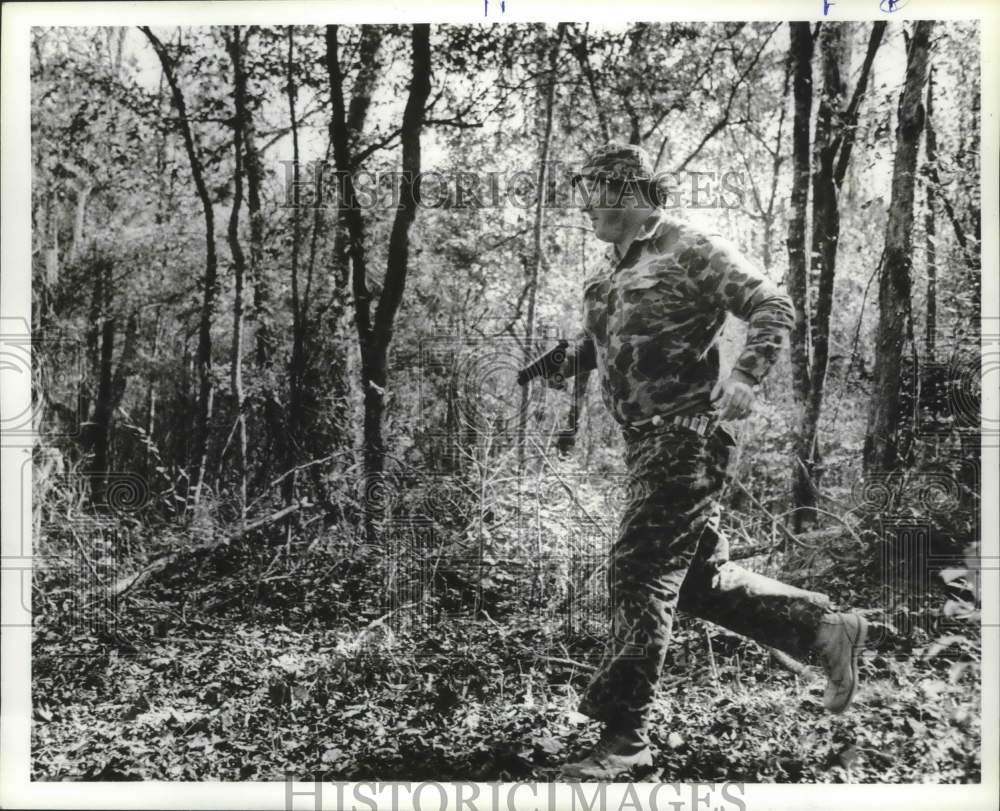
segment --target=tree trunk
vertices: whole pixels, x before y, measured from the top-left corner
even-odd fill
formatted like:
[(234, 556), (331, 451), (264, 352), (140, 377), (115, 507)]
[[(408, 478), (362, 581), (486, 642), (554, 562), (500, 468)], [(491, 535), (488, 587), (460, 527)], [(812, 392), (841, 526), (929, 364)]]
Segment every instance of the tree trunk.
[[(925, 344), (925, 363), (933, 364), (936, 352), (937, 298), (936, 229), (934, 206), (934, 184), (928, 179), (926, 186), (925, 237), (925, 255), (927, 278)], [(925, 143), (927, 164), (930, 168), (935, 165), (937, 145), (936, 134), (933, 127), (933, 67), (928, 72), (928, 80), (926, 110), (926, 128)]]
[(48, 209), (47, 228), (49, 243), (45, 248), (46, 271), (46, 283), (53, 288), (59, 281), (59, 256), (58, 223), (60, 211), (54, 193), (49, 193), (48, 198), (47, 211)]
[(812, 104), (812, 70), (813, 42), (810, 24), (803, 23), (790, 23), (791, 57), (793, 64), (793, 85), (794, 111), (792, 131), (792, 184), (790, 198), (791, 211), (788, 228), (787, 246), (789, 257), (787, 288), (795, 308), (795, 320), (791, 333), (790, 348), (794, 395), (801, 407), (807, 402), (809, 389), (810, 325), (809, 282), (806, 245), (807, 212), (811, 166), (809, 130)]
[(642, 140), (639, 113), (632, 102), (632, 97), (635, 81), (635, 74), (643, 58), (642, 45), (648, 27), (646, 23), (637, 22), (627, 34), (630, 40), (629, 53), (629, 63), (625, 73), (625, 81), (619, 84), (620, 92), (623, 104), (629, 123), (629, 143), (633, 145), (641, 145)]
[(247, 203), (250, 238), (247, 265), (248, 277), (253, 285), (253, 309), (250, 317), (257, 321), (255, 339), (258, 366), (263, 366), (270, 357), (271, 341), (269, 312), (270, 302), (270, 290), (262, 268), (264, 232), (261, 197), (262, 173), (259, 154), (256, 145), (256, 133), (253, 112), (250, 107), (249, 86), (246, 63), (252, 28), (243, 39), (240, 49), (242, 110), (237, 112), (236, 126), (239, 127), (243, 150), (241, 158), (247, 185)]
[[(253, 330), (253, 361), (258, 371), (260, 390), (255, 399), (260, 403), (267, 436), (254, 444), (262, 459), (275, 459), (274, 448), (284, 434), (284, 421), (278, 397), (273, 392), (270, 368), (275, 348), (273, 323), (271, 282), (264, 259), (264, 218), (261, 199), (262, 173), (256, 142), (256, 133), (250, 93), (250, 75), (254, 72), (245, 65), (250, 51), (250, 39), (254, 31), (252, 27), (247, 32), (242, 49), (244, 66), (244, 108), (242, 120), (243, 165), (246, 182), (246, 197), (249, 225), (249, 240), (245, 283), (252, 285), (252, 305), (245, 315)], [(267, 467), (261, 464), (257, 475), (269, 475)]]
[[(365, 383), (365, 407), (364, 434), (366, 482), (381, 481), (384, 463), (384, 446), (382, 434), (382, 419), (385, 406), (385, 389), (387, 382), (387, 358), (394, 320), (403, 296), (408, 267), (409, 229), (415, 217), (416, 207), (414, 182), (421, 172), (421, 147), (420, 140), (430, 88), (431, 57), (429, 39), (429, 24), (414, 24), (412, 32), (412, 77), (401, 129), (403, 175), (400, 186), (400, 204), (397, 208), (390, 237), (386, 275), (375, 313), (369, 341), (362, 344), (362, 372)], [(366, 522), (369, 539), (374, 537), (374, 513), (369, 509)]]
[(97, 387), (92, 416), (88, 419), (91, 436), (88, 449), (92, 455), (88, 470), (91, 474), (98, 474), (92, 481), (95, 503), (101, 503), (103, 489), (99, 484), (100, 478), (109, 471), (109, 436), (113, 394), (113, 357), (116, 332), (116, 322), (110, 308), (112, 265), (110, 259), (102, 259), (97, 272), (102, 275), (99, 338), (99, 355), (96, 369)]
[[(556, 37), (551, 42), (548, 57), (548, 83), (545, 91), (543, 136), (539, 156), (538, 191), (533, 232), (533, 255), (529, 272), (524, 346), (529, 354), (533, 354), (535, 313), (539, 272), (543, 262), (542, 242), (548, 179), (548, 165), (553, 123), (558, 57), (566, 26), (565, 22), (557, 25)], [(521, 388), (517, 436), (517, 449), (518, 471), (523, 470), (525, 458), (525, 438), (528, 414), (528, 400), (529, 390), (526, 386)]]
[[(247, 201), (250, 230), (248, 271), (253, 284), (253, 310), (252, 317), (255, 323), (255, 362), (258, 368), (264, 368), (269, 363), (274, 349), (270, 310), (271, 296), (269, 281), (263, 263), (264, 224), (261, 202), (261, 173), (260, 160), (256, 145), (256, 135), (252, 112), (245, 102), (242, 124), (245, 161), (244, 165), (247, 183)], [(249, 33), (243, 49), (245, 56), (249, 39)], [(244, 82), (244, 98), (246, 98), (246, 82)]]
[(863, 459), (866, 472), (896, 469), (900, 463), (900, 439), (907, 426), (901, 426), (900, 399), (901, 366), (908, 323), (911, 318), (911, 260), (915, 173), (919, 141), (924, 125), (925, 112), (921, 101), (928, 63), (929, 40), (934, 23), (930, 21), (917, 21), (908, 51), (905, 83), (900, 97), (890, 207), (885, 243), (885, 260), (880, 281), (879, 298), (879, 322), (876, 342), (875, 377), (870, 403)]
[(199, 329), (198, 366), (199, 374), (199, 393), (197, 431), (194, 456), (197, 464), (194, 504), (198, 504), (206, 470), (213, 396), (212, 367), (211, 351), (212, 347), (211, 328), (216, 302), (218, 282), (213, 210), (203, 171), (203, 165), (196, 148), (188, 116), (184, 97), (175, 74), (175, 66), (161, 41), (145, 26), (140, 26), (156, 53), (171, 89), (173, 106), (177, 109), (179, 123), (198, 196), (202, 205), (205, 223), (206, 249), (205, 271), (202, 282), (203, 298)]
[(103, 344), (106, 333), (105, 326), (109, 314), (106, 305), (106, 281), (110, 272), (109, 261), (102, 254), (96, 254), (88, 265), (89, 273), (93, 280), (87, 330), (85, 340), (88, 375), (91, 384), (80, 398), (81, 412), (85, 419), (81, 436), (81, 448), (87, 471), (94, 472), (100, 470), (97, 448), (99, 441), (101, 411), (106, 411), (106, 406), (102, 401), (102, 393), (105, 401), (109, 395), (110, 379), (104, 380)]
[[(795, 309), (795, 317), (790, 337), (790, 352), (794, 397), (803, 414), (808, 406), (810, 387), (810, 312), (809, 279), (806, 246), (807, 212), (811, 166), (809, 129), (812, 103), (812, 70), (813, 40), (809, 23), (790, 23), (791, 58), (793, 65), (793, 86), (794, 112), (792, 130), (792, 181), (787, 243), (789, 258), (787, 288)], [(800, 430), (794, 454), (793, 475), (793, 500), (796, 505), (809, 505), (814, 498), (808, 479), (801, 469), (801, 460), (810, 455), (805, 439), (805, 432)]]
[[(336, 356), (333, 360), (338, 370), (334, 396), (346, 403), (356, 401), (354, 381), (361, 377), (352, 349), (346, 342), (346, 335), (355, 328), (350, 313), (352, 298), (351, 254), (352, 236), (346, 213), (347, 206), (343, 195), (337, 192), (336, 199), (337, 207), (330, 267), (334, 288), (329, 299), (327, 322), (332, 333)], [(359, 55), (360, 67), (351, 88), (352, 96), (345, 115), (347, 152), (351, 153), (362, 141), (371, 99), (382, 67), (380, 55), (383, 32), (379, 25), (363, 25), (360, 32)], [(362, 440), (360, 430), (355, 437), (350, 430), (344, 430), (341, 435), (344, 447), (361, 446)], [(337, 167), (344, 172), (342, 159), (337, 159)], [(331, 132), (330, 149), (335, 147)], [(345, 420), (350, 420), (349, 412), (343, 415)]]
[[(347, 124), (347, 114), (344, 98), (344, 78), (339, 61), (339, 26), (330, 25), (326, 27), (326, 61), (331, 93), (330, 137), (338, 176), (339, 208), (338, 214), (347, 231), (347, 252), (350, 262), (350, 272), (354, 318), (362, 361), (361, 381), (363, 395), (367, 400), (368, 378), (365, 360), (369, 341), (371, 296), (367, 281), (366, 226), (354, 190), (354, 146)], [(370, 538), (374, 537), (373, 508), (365, 497), (364, 506), (366, 535)], [(363, 436), (362, 443), (367, 476), (368, 457)], [(369, 490), (366, 482), (365, 493)]]
[(112, 385), (112, 411), (118, 408), (123, 401), (126, 386), (129, 378), (135, 374), (135, 360), (137, 355), (138, 319), (138, 311), (132, 311), (127, 320), (122, 353), (114, 373)]
[[(146, 445), (144, 455), (144, 476), (147, 482), (152, 482), (153, 472), (154, 452), (153, 452), (158, 401), (157, 380), (153, 375), (147, 378), (145, 405)], [(153, 342), (149, 357), (150, 364), (155, 368), (159, 357), (161, 318), (161, 308), (157, 307), (153, 329)]]
[(836, 150), (834, 132), (840, 123), (845, 89), (841, 74), (841, 63), (843, 56), (843, 27), (839, 25), (826, 25), (821, 27), (819, 36), (823, 83), (813, 138), (812, 217), (810, 284), (816, 286), (815, 309), (810, 320), (812, 357), (807, 395), (800, 422), (793, 490), (796, 504), (795, 527), (799, 531), (806, 522), (813, 520), (821, 469), (817, 433), (824, 393), (829, 353), (829, 331), (840, 224), (834, 173)]
[(93, 187), (92, 182), (81, 179), (77, 188), (76, 208), (74, 222), (73, 236), (69, 254), (69, 260), (74, 261), (79, 258), (83, 244), (87, 202)]
[(246, 95), (247, 79), (244, 64), (245, 41), (238, 26), (232, 26), (232, 38), (227, 43), (233, 65), (235, 118), (233, 130), (234, 165), (234, 191), (227, 235), (233, 262), (234, 278), (233, 325), (231, 364), (231, 384), (237, 423), (236, 430), (236, 454), (239, 497), (240, 522), (245, 521), (247, 502), (247, 440), (242, 373), (243, 329), (244, 312), (243, 301), (246, 260), (239, 238), (240, 212), (243, 200), (243, 139), (247, 108)]
[[(793, 495), (797, 509), (794, 522), (797, 529), (816, 518), (814, 511), (822, 472), (818, 433), (825, 393), (825, 384), (829, 360), (829, 340), (840, 226), (838, 199), (852, 151), (860, 105), (865, 95), (872, 64), (884, 33), (885, 23), (875, 23), (872, 28), (865, 60), (849, 104), (844, 108), (845, 86), (840, 73), (845, 61), (844, 27), (838, 25), (822, 26), (820, 37), (824, 81), (813, 141), (813, 205), (811, 251), (811, 269), (816, 281), (815, 312), (810, 316), (811, 361), (806, 380), (793, 474)], [(799, 289), (800, 297), (808, 307), (809, 295)], [(802, 361), (809, 362), (809, 347)]]
[(92, 411), (88, 417), (83, 437), (83, 450), (88, 459), (87, 471), (91, 474), (91, 500), (101, 510), (105, 505), (106, 477), (111, 468), (111, 436), (114, 413), (123, 400), (128, 379), (134, 372), (134, 365), (137, 352), (138, 313), (133, 310), (127, 321), (123, 345), (118, 365), (114, 365), (115, 344), (118, 336), (118, 322), (113, 310), (112, 272), (113, 264), (109, 258), (100, 257), (94, 268), (95, 275), (99, 277), (95, 284), (95, 300), (99, 301), (98, 314), (88, 341), (91, 345), (92, 368), (97, 382)]
[(420, 137), (430, 85), (431, 61), (428, 24), (416, 24), (412, 31), (412, 77), (401, 129), (403, 174), (400, 182), (399, 201), (391, 231), (385, 280), (375, 313), (372, 318), (372, 296), (367, 284), (367, 260), (365, 248), (365, 223), (355, 193), (352, 173), (355, 169), (343, 93), (344, 80), (339, 61), (338, 26), (326, 26), (327, 66), (330, 81), (332, 108), (330, 132), (344, 206), (342, 212), (348, 231), (354, 313), (361, 358), (361, 381), (364, 400), (363, 440), (365, 534), (370, 541), (375, 539), (377, 518), (381, 508), (385, 451), (382, 432), (388, 353), (394, 319), (403, 296), (408, 265), (409, 229), (415, 215), (414, 183), (420, 171)]
[[(972, 237), (975, 242), (974, 249), (974, 254), (976, 261), (974, 272), (977, 276), (981, 267), (981, 208), (979, 203), (978, 182), (981, 167), (980, 148), (981, 102), (981, 93), (973, 93), (972, 106), (972, 117), (973, 125), (971, 135), (970, 155), (972, 156), (972, 165), (978, 170), (971, 176), (976, 180), (969, 180), (973, 190), (970, 199), (970, 215)], [(979, 300), (977, 295), (975, 312), (979, 312)], [(980, 291), (979, 279), (977, 278), (975, 290)]]
[(291, 264), (292, 348), (288, 371), (289, 394), (284, 455), (287, 470), (293, 471), (283, 482), (282, 489), (285, 505), (290, 504), (293, 498), (296, 484), (296, 472), (301, 444), (300, 427), (302, 420), (302, 389), (304, 373), (304, 339), (305, 321), (299, 287), (299, 266), (301, 234), (299, 143), (298, 123), (296, 107), (297, 91), (295, 80), (294, 41), (295, 26), (288, 26), (288, 57), (286, 65), (286, 91), (288, 100), (292, 141), (293, 183), (291, 209), (292, 227)]

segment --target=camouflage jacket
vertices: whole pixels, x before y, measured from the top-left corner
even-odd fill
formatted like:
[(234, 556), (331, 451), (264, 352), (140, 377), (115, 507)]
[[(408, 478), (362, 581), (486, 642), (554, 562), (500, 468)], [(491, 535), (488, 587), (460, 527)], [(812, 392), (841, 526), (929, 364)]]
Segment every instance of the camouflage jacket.
[(598, 369), (604, 402), (619, 424), (636, 423), (656, 415), (666, 416), (711, 411), (710, 394), (719, 377), (719, 354), (717, 342), (728, 311), (749, 323), (746, 344), (734, 366), (759, 383), (774, 362), (795, 315), (790, 299), (738, 252), (731, 242), (658, 211), (644, 224), (624, 257), (618, 257), (615, 245), (608, 250), (608, 264), (584, 282), (583, 330), (568, 360), (574, 371)]

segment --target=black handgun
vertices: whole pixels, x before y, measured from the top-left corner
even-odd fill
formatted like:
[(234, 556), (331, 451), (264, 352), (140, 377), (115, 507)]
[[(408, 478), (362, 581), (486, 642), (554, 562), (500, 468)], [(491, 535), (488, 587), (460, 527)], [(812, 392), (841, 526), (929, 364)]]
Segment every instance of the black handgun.
[(517, 383), (522, 386), (534, 379), (540, 377), (547, 380), (558, 375), (567, 359), (567, 350), (569, 346), (569, 341), (561, 339), (554, 348), (541, 355), (526, 366), (519, 370), (517, 377)]

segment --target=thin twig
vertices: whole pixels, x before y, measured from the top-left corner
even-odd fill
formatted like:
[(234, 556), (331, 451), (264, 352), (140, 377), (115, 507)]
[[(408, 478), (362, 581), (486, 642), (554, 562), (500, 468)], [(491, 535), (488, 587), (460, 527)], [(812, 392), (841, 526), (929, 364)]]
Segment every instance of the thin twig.
[(841, 403), (846, 393), (846, 389), (850, 382), (850, 377), (855, 361), (860, 334), (862, 321), (871, 285), (883, 266), (885, 257), (885, 249), (883, 249), (878, 262), (869, 278), (865, 288), (853, 337), (848, 367), (845, 373), (843, 385), (840, 390), (833, 412), (832, 423), (835, 426)]
[(799, 662), (784, 652), (776, 648), (772, 647), (768, 649), (774, 661), (786, 669), (809, 682), (813, 681), (816, 677), (812, 670), (806, 665)]
[(710, 666), (712, 677), (717, 694), (721, 694), (718, 671), (716, 665), (713, 648), (708, 629), (707, 626), (704, 630)]
[(248, 509), (254, 506), (264, 498), (267, 494), (271, 490), (289, 476), (300, 471), (315, 465), (329, 461), (338, 456), (342, 456), (350, 451), (344, 450), (329, 455), (321, 458), (312, 460), (297, 466), (287, 471), (274, 480), (264, 489), (264, 493), (248, 505)]
[(565, 664), (592, 672), (597, 670), (598, 667), (578, 662), (574, 660), (566, 658), (550, 656), (542, 656), (542, 658), (548, 661)]
[(528, 437), (539, 451), (540, 457), (549, 470), (556, 478), (559, 483), (568, 494), (573, 502), (586, 516), (595, 526), (600, 527), (601, 525), (581, 503), (577, 498), (573, 490), (548, 459), (544, 451), (533, 437)]
[[(761, 503), (735, 476), (732, 480), (753, 503), (773, 522), (777, 522), (777, 518), (765, 507)], [(774, 524), (780, 527), (787, 537), (794, 543), (801, 546), (803, 545), (795, 535), (782, 524)]]

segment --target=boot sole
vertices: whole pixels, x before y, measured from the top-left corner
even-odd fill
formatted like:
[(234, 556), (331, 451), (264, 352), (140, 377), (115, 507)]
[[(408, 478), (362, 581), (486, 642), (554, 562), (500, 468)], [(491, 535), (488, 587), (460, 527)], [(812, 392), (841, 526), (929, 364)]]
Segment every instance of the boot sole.
[(637, 759), (633, 762), (615, 769), (607, 768), (603, 769), (597, 766), (590, 768), (575, 768), (573, 764), (568, 764), (560, 770), (560, 776), (566, 778), (610, 779), (638, 768), (649, 768), (653, 766), (652, 753), (648, 753), (644, 756)]
[(845, 700), (839, 707), (829, 708), (832, 713), (838, 714), (844, 712), (851, 704), (856, 694), (859, 683), (858, 657), (866, 644), (870, 624), (864, 618), (859, 616), (858, 636), (851, 640), (851, 687)]

